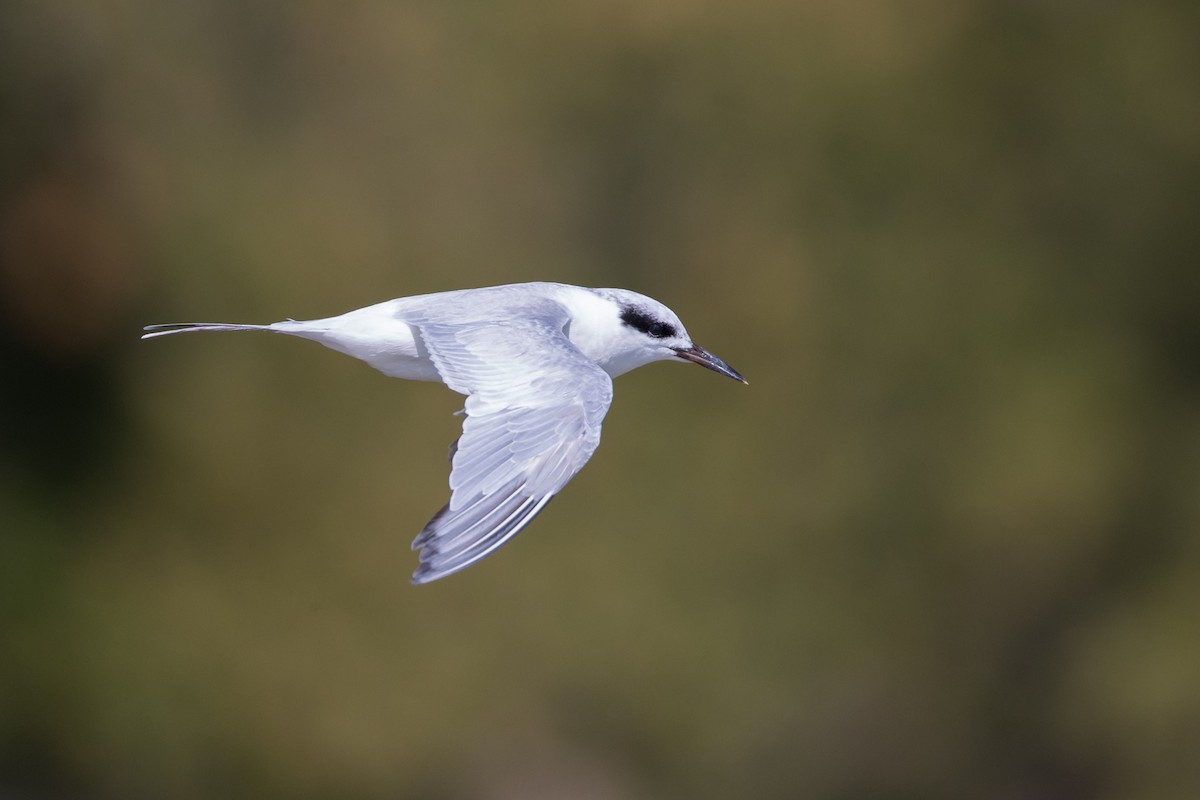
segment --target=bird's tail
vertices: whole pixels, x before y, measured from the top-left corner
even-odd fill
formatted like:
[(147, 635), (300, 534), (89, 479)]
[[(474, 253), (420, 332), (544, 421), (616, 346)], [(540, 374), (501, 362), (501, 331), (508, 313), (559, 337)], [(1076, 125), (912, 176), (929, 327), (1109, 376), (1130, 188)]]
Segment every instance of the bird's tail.
[(147, 339), (184, 332), (201, 331), (265, 330), (279, 330), (275, 327), (280, 323), (269, 325), (218, 323), (170, 323), (150, 325), (143, 328), (147, 332), (142, 335), (141, 339)]

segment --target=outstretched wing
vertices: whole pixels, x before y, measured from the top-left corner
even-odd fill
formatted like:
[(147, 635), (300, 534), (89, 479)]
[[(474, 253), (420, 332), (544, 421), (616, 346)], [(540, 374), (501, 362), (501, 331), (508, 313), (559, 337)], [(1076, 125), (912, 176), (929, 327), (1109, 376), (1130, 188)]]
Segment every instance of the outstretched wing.
[(452, 325), (414, 320), (429, 355), (448, 387), (466, 395), (464, 428), (452, 458), (451, 499), (414, 540), (413, 549), (420, 549), (420, 563), (411, 580), (417, 584), (427, 583), (462, 569), (492, 553), (529, 523), (588, 460), (599, 443), (602, 421), (613, 398), (611, 378), (577, 349), (565, 336), (566, 312), (558, 304), (547, 300), (532, 313), (504, 319)]

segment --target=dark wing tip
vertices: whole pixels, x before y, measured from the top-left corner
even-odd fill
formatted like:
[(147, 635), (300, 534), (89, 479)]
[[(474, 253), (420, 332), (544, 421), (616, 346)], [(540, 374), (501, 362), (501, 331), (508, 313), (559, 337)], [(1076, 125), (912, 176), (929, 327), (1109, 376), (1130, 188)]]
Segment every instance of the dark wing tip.
[(489, 497), (479, 497), (454, 513), (449, 512), (449, 503), (433, 517), (413, 542), (413, 548), (420, 551), (420, 562), (410, 581), (416, 586), (437, 580), (464, 569), (494, 552), (524, 528), (546, 506), (553, 494), (538, 498), (521, 492), (522, 485), (506, 492), (502, 490)]

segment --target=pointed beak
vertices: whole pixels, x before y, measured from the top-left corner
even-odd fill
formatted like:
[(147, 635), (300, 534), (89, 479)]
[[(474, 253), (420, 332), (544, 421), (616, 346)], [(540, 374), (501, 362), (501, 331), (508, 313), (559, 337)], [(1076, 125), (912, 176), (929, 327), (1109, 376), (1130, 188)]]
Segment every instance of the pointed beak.
[(688, 348), (674, 348), (674, 352), (681, 358), (692, 362), (748, 385), (748, 381), (738, 372), (722, 360), (702, 347), (694, 345)]

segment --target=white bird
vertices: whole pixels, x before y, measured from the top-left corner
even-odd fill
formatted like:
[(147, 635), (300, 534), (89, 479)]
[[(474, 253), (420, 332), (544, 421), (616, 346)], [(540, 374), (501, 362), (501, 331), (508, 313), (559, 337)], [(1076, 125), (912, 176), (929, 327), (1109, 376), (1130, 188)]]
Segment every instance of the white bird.
[(264, 324), (181, 323), (146, 326), (144, 339), (191, 331), (263, 330), (306, 338), (361, 360), (388, 376), (412, 380), (439, 381), (466, 397), (462, 435), (451, 449), (450, 501), (426, 524), (411, 546), (421, 554), (411, 581), (420, 585), (457, 572), (487, 556), (525, 527), (585, 464), (599, 443), (601, 424), (612, 400), (612, 378), (657, 360), (689, 361), (746, 383), (736, 370), (691, 340), (676, 314), (655, 299), (624, 289), (594, 289), (556, 283), (536, 282), (443, 292), (395, 299), (325, 319)]

